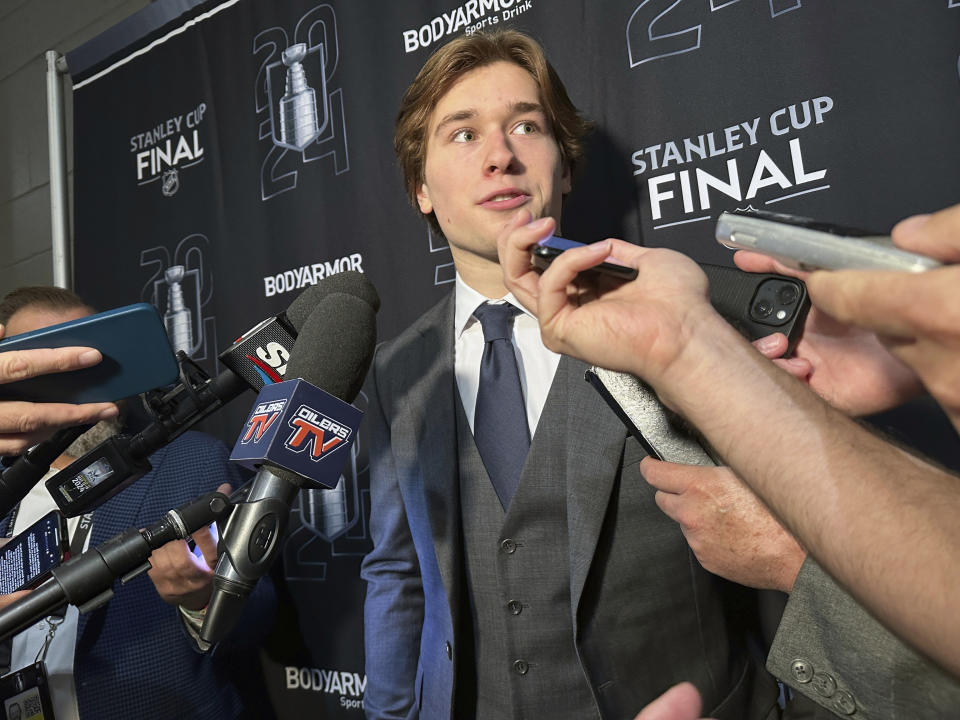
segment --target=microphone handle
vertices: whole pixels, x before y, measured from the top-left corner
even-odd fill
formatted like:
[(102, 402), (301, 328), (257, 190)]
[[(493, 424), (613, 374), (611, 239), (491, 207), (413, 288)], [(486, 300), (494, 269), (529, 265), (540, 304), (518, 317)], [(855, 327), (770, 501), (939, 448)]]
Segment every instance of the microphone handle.
[(124, 582), (149, 569), (149, 557), (152, 551), (173, 540), (180, 539), (221, 517), (229, 506), (228, 498), (219, 492), (210, 492), (167, 513), (164, 518), (142, 530), (129, 529), (63, 564), (52, 571), (53, 577), (28, 595), (0, 611), (0, 639), (4, 639), (28, 627), (66, 603), (77, 606), (81, 612), (88, 612), (106, 603), (113, 595), (112, 584), (120, 576)]
[(231, 370), (224, 370), (206, 383), (194, 393), (184, 388), (186, 399), (171, 416), (153, 423), (129, 440), (129, 454), (136, 460), (145, 459), (216, 410), (249, 388), (246, 381)]
[(275, 558), (283, 539), (293, 499), (301, 487), (301, 479), (289, 471), (264, 465), (252, 482), (246, 501), (236, 506), (223, 530), (219, 547), (219, 557), (213, 582), (213, 589), (200, 633), (201, 640), (214, 644), (224, 639), (236, 624), (242, 613), (247, 598), (260, 578), (267, 573)]

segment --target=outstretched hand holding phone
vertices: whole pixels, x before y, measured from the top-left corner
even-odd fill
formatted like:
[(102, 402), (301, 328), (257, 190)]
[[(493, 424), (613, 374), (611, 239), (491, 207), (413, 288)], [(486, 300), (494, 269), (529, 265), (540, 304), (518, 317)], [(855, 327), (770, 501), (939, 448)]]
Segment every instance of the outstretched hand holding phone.
[[(115, 404), (104, 402), (75, 405), (66, 403), (36, 403), (16, 400), (0, 401), (0, 455), (16, 455), (51, 435), (59, 428), (92, 423), (116, 417), (119, 413)], [(89, 347), (62, 347), (0, 352), (0, 384), (12, 382), (47, 374), (70, 371), (93, 366), (102, 361), (101, 352)], [(0, 324), (0, 339), (4, 333), (4, 328)]]

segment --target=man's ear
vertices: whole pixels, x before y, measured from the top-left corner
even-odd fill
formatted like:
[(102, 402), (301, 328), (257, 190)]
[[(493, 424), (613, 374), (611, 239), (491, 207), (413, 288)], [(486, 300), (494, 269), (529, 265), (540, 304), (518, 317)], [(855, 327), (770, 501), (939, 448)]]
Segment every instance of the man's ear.
[(565, 195), (572, 191), (572, 173), (568, 163), (564, 162), (561, 178), (561, 194)]
[(429, 196), (429, 192), (425, 183), (422, 183), (416, 194), (417, 202), (420, 209), (423, 214), (428, 215), (434, 210)]

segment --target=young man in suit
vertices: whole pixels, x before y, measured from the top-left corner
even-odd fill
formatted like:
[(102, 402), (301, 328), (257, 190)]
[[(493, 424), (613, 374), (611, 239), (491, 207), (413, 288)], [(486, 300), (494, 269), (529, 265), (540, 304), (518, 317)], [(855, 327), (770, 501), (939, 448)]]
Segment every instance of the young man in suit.
[[(365, 609), (366, 713), (373, 718), (626, 718), (682, 679), (694, 681), (712, 718), (776, 718), (778, 686), (749, 652), (752, 594), (705, 571), (694, 558), (678, 526), (660, 511), (638, 468), (645, 453), (583, 377), (585, 364), (549, 351), (541, 342), (535, 318), (523, 312), (503, 285), (496, 240), (511, 218), (557, 225), (587, 127), (537, 43), (518, 32), (505, 31), (458, 38), (434, 53), (406, 92), (397, 121), (395, 146), (411, 201), (448, 240), (458, 273), (454, 292), (377, 352), (372, 374), (371, 527), (374, 547), (361, 568), (368, 585)], [(784, 532), (762, 583), (787, 590), (803, 561), (804, 552)]]

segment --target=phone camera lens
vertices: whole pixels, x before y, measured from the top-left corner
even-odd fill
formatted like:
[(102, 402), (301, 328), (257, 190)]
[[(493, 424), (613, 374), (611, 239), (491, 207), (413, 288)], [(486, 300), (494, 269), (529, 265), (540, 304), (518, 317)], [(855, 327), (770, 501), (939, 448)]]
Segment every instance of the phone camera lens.
[(777, 294), (777, 298), (780, 304), (785, 305), (793, 305), (798, 299), (799, 293), (796, 287), (791, 284), (787, 284), (780, 288)]
[(774, 309), (773, 305), (774, 304), (767, 299), (763, 298), (758, 300), (754, 305), (753, 311), (758, 318), (767, 318), (772, 314)]

